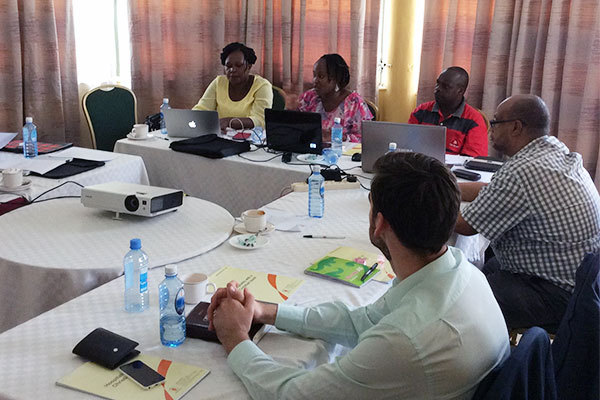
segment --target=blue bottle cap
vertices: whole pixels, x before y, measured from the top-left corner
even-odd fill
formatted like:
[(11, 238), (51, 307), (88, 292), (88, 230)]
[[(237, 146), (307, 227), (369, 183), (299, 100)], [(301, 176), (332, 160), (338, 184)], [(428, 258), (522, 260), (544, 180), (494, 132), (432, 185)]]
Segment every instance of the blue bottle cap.
[(135, 250), (141, 249), (141, 240), (142, 239), (136, 238), (130, 240), (130, 249)]

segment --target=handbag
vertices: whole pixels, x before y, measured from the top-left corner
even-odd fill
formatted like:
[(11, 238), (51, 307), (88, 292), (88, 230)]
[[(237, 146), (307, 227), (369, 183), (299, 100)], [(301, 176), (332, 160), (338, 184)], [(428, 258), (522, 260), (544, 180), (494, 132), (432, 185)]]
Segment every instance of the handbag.
[(229, 140), (219, 137), (215, 134), (208, 134), (202, 136), (174, 142), (170, 143), (170, 148), (176, 151), (204, 156), (204, 157), (216, 159), (238, 154), (249, 151), (250, 149), (250, 144), (245, 141), (241, 142)]

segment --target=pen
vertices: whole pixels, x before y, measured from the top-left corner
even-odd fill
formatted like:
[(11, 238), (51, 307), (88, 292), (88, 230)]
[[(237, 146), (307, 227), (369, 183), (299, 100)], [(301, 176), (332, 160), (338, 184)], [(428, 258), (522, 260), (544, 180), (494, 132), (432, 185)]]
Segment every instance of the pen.
[(378, 265), (378, 263), (376, 262), (366, 271), (360, 279), (363, 283), (367, 277), (375, 270)]
[(333, 236), (319, 235), (315, 235), (310, 234), (306, 235), (303, 235), (303, 238), (311, 238), (328, 239), (345, 239), (345, 236)]

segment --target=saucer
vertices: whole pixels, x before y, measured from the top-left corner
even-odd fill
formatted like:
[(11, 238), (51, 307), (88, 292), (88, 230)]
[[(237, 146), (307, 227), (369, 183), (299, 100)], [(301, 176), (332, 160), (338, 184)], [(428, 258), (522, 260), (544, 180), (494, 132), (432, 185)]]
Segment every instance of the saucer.
[(28, 179), (23, 179), (23, 183), (19, 186), (10, 188), (6, 187), (1, 183), (0, 184), (0, 192), (16, 192), (28, 189), (31, 185), (32, 181)]
[(316, 164), (329, 165), (324, 159), (325, 158), (321, 155), (311, 154), (300, 154), (296, 156), (297, 160), (302, 161), (300, 162), (311, 163)]
[(270, 241), (265, 237), (260, 235), (256, 237), (256, 241), (254, 246), (245, 246), (242, 244), (244, 240), (253, 235), (251, 234), (244, 234), (242, 235), (233, 236), (233, 237), (229, 239), (229, 244), (234, 247), (239, 249), (246, 250), (251, 250), (260, 248), (266, 246)]
[[(236, 224), (233, 228), (235, 232), (242, 234), (251, 234), (253, 233), (246, 230), (243, 222)], [(268, 234), (274, 230), (275, 226), (271, 223), (267, 223), (265, 229), (261, 231), (261, 235), (264, 234)]]
[(139, 138), (135, 137), (131, 132), (127, 134), (127, 138), (133, 140), (146, 140), (151, 139), (155, 136), (151, 133), (147, 133), (149, 134), (145, 137), (143, 138)]

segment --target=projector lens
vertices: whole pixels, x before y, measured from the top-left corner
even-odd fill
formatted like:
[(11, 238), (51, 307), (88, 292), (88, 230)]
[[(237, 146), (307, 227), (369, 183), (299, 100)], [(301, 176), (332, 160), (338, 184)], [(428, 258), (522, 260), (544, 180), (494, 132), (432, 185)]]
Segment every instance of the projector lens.
[(137, 197), (133, 195), (132, 195), (125, 197), (125, 207), (128, 211), (132, 212), (136, 211), (139, 207), (139, 201)]

